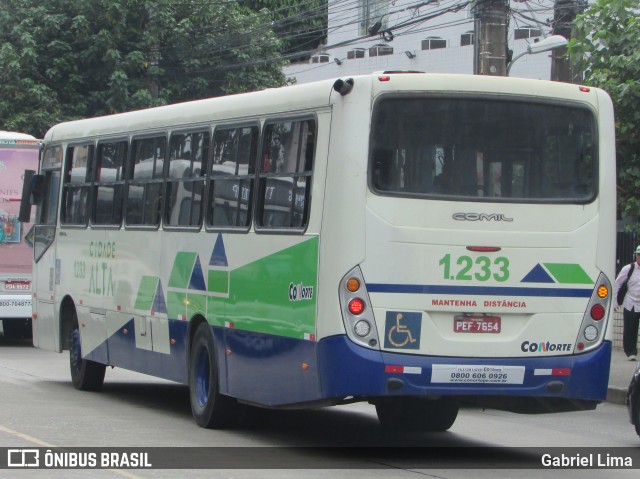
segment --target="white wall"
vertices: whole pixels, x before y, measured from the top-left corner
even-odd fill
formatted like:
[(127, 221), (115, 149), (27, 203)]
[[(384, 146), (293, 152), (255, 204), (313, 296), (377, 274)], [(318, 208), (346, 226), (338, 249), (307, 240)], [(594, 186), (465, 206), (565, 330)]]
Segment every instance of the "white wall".
[[(297, 63), (284, 68), (285, 75), (296, 79), (297, 84), (349, 75), (368, 74), (375, 71), (390, 70), (414, 70), (428, 72), (473, 74), (474, 45), (460, 46), (461, 35), (474, 29), (473, 15), (469, 6), (457, 12), (448, 12), (427, 21), (392, 30), (394, 37), (392, 41), (387, 42), (378, 35), (364, 38), (359, 29), (359, 7), (364, 0), (329, 0), (329, 32), (326, 49), (319, 51), (329, 55), (329, 63)], [(553, 18), (553, 0), (532, 0), (520, 2), (511, 0), (510, 29), (508, 43), (515, 56), (526, 50), (527, 44), (535, 39), (524, 39), (514, 40), (513, 30), (518, 27), (537, 26), (534, 20), (545, 21)], [(378, 1), (388, 13), (385, 17), (387, 26), (393, 26), (403, 22), (409, 22), (440, 13), (446, 9), (462, 4), (464, 0), (440, 0), (429, 3), (410, 0)], [(514, 63), (509, 76), (543, 79), (549, 79), (551, 66), (550, 52), (533, 55), (525, 55)], [(431, 36), (447, 39), (447, 49), (421, 50), (422, 39)], [(368, 47), (385, 42), (395, 50), (392, 55), (369, 57)], [(347, 52), (355, 48), (366, 48), (365, 58), (347, 59)], [(544, 35), (550, 34), (550, 26), (540, 26)], [(415, 52), (415, 59), (409, 59), (404, 51)], [(347, 45), (343, 44), (357, 38), (361, 39)], [(336, 57), (342, 62), (340, 66), (335, 61)]]

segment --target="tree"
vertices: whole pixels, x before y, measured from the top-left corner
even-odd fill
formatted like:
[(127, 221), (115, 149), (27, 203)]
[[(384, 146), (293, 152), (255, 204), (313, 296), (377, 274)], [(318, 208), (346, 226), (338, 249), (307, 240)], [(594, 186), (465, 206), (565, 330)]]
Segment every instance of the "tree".
[(284, 46), (283, 50), (287, 57), (293, 60), (306, 60), (310, 57), (309, 52), (315, 50), (327, 41), (328, 15), (328, 0), (247, 0), (245, 5), (256, 11), (267, 12), (273, 23), (274, 31), (283, 42)]
[(159, 105), (283, 85), (286, 81), (282, 71), (282, 41), (274, 34), (270, 21), (235, 2), (186, 2), (182, 0), (6, 0), (0, 0), (0, 129), (23, 131), (40, 137), (52, 125), (60, 121), (108, 114)]
[(578, 35), (569, 43), (569, 51), (584, 73), (584, 82), (589, 85), (599, 87), (607, 91), (614, 102), (616, 119), (616, 138), (618, 173), (618, 215), (623, 218), (633, 218), (635, 222), (634, 229), (640, 231), (640, 224), (637, 220), (640, 216), (640, 114), (640, 11), (636, 0), (596, 0), (584, 14), (578, 16), (575, 23)]

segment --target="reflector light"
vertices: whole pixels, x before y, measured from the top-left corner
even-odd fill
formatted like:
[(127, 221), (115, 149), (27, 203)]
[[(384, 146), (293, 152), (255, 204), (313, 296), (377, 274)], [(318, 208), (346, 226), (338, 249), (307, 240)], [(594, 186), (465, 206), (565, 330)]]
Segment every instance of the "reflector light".
[(357, 292), (360, 287), (360, 281), (356, 278), (351, 278), (347, 279), (346, 286), (347, 290), (351, 292)]
[(365, 307), (364, 301), (359, 298), (355, 298), (350, 301), (348, 306), (349, 312), (353, 315), (358, 315), (362, 313), (364, 311)]
[(602, 285), (598, 287), (597, 294), (599, 298), (603, 299), (607, 297), (609, 293), (609, 290), (607, 286), (603, 285)]
[(580, 351), (584, 350), (585, 345), (582, 343), (578, 343), (577, 348)]
[(598, 321), (602, 319), (604, 317), (605, 313), (605, 309), (601, 304), (597, 304), (592, 307), (591, 312), (591, 316), (593, 320)]
[(389, 365), (385, 366), (385, 372), (388, 373), (402, 373), (404, 369), (403, 366), (395, 365)]

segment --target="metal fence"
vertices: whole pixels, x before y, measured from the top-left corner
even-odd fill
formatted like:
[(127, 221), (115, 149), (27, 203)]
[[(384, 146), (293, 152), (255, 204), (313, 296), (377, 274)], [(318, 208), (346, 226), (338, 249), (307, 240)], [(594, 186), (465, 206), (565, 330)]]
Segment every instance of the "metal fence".
[(637, 246), (640, 245), (640, 240), (635, 232), (631, 233), (627, 232), (617, 232), (616, 257), (616, 276), (622, 267), (634, 260), (633, 254)]

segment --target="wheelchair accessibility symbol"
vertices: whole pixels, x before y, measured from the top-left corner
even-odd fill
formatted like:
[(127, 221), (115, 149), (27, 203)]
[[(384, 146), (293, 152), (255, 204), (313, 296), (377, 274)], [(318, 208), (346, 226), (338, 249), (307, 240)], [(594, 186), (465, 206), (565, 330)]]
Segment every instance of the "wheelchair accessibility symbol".
[(420, 349), (420, 344), (421, 326), (422, 314), (417, 312), (399, 312), (387, 311), (385, 323), (385, 340), (384, 344), (385, 348), (408, 349)]

